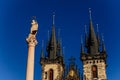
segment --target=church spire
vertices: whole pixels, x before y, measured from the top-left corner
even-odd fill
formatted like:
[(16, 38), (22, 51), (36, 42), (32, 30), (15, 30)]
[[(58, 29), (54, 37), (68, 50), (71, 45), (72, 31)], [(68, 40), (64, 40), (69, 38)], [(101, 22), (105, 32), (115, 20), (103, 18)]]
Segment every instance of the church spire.
[(89, 31), (88, 44), (88, 53), (97, 53), (98, 51), (98, 44), (95, 32), (93, 26), (92, 22), (91, 9), (89, 7), (90, 19), (90, 24)]
[(53, 13), (53, 22), (51, 35), (50, 39), (48, 43), (47, 49), (48, 53), (48, 57), (51, 59), (55, 59), (56, 57), (56, 47), (57, 49), (56, 39), (55, 28), (54, 21), (55, 15)]

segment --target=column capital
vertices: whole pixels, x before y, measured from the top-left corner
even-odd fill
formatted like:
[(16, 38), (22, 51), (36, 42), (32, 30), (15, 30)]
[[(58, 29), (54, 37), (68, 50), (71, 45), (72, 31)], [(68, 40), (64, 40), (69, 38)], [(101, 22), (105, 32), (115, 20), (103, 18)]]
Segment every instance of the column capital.
[(28, 46), (33, 46), (33, 47), (37, 45), (38, 42), (37, 41), (35, 36), (31, 34), (29, 34), (29, 35), (26, 39), (26, 40), (28, 44)]

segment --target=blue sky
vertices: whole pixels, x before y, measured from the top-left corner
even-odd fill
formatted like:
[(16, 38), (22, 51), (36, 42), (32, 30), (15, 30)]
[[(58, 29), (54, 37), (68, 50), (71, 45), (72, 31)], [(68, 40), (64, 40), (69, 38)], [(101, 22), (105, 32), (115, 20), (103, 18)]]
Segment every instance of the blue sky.
[(82, 68), (81, 61), (79, 60), (80, 52), (80, 36), (85, 34), (84, 33), (84, 25), (86, 24), (88, 29), (89, 21), (89, 17), (88, 8), (92, 8), (92, 18), (95, 30), (96, 28), (96, 24), (99, 24), (99, 28), (100, 34), (104, 32), (104, 35), (105, 43), (108, 55), (107, 63), (108, 65), (107, 70), (107, 74), (108, 80), (119, 80), (119, 75), (120, 69), (119, 71), (120, 63), (119, 65), (120, 57), (119, 59), (120, 53), (119, 47), (120, 45), (120, 40), (119, 42), (120, 36), (119, 37), (120, 31), (120, 4), (119, 6), (120, 1), (118, 0), (0, 0), (0, 38), (0, 80), (25, 80), (26, 71), (27, 53), (27, 45), (25, 40), (29, 33), (32, 16), (36, 16), (39, 26), (38, 34), (37, 35), (38, 45), (36, 46), (35, 59), (35, 73), (34, 80), (40, 80), (41, 76), (41, 67), (39, 63), (40, 55), (41, 50), (42, 40), (45, 40), (45, 44), (47, 41), (47, 34), (48, 30), (51, 30), (52, 22), (52, 15), (54, 11), (56, 15), (55, 19), (56, 33), (61, 28), (61, 32), (62, 44), (65, 48), (64, 52), (65, 62), (68, 63), (67, 59), (71, 56), (75, 56), (76, 60), (76, 64), (77, 62), (80, 68)]

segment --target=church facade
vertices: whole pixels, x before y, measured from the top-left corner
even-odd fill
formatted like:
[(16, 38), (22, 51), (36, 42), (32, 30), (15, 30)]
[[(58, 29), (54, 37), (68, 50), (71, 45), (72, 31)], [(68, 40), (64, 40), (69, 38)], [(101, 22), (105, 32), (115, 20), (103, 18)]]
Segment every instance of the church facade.
[[(57, 39), (56, 36), (54, 20), (53, 22), (50, 39), (49, 40), (46, 47), (47, 55), (47, 57), (44, 53), (44, 50), (42, 50), (40, 58), (40, 63), (42, 72), (42, 80), (107, 80), (106, 69), (107, 65), (106, 61), (107, 57), (107, 55), (104, 43), (104, 38), (100, 39), (99, 33), (95, 33), (92, 20), (90, 17), (89, 28), (89, 33), (86, 32), (85, 35), (85, 43), (84, 45), (82, 41), (81, 44), (81, 49), (80, 56), (80, 60), (82, 63), (83, 73), (82, 75), (74, 62), (74, 58), (72, 57), (70, 58), (71, 60), (70, 64), (68, 68), (66, 68), (67, 66), (65, 65), (63, 53), (62, 51), (60, 38)], [(29, 47), (28, 55), (29, 54), (28, 58), (26, 80), (33, 80), (33, 74), (29, 74), (32, 69), (32, 73), (34, 73), (34, 68), (33, 70), (34, 64), (34, 62), (33, 61), (32, 67), (33, 66), (32, 68), (28, 66), (31, 66), (31, 64), (30, 59), (34, 60), (32, 56), (31, 58), (30, 55), (32, 52), (34, 56), (34, 50), (35, 46), (37, 43), (36, 38), (37, 28), (34, 26), (38, 23), (34, 20), (32, 23), (31, 31), (27, 40)]]

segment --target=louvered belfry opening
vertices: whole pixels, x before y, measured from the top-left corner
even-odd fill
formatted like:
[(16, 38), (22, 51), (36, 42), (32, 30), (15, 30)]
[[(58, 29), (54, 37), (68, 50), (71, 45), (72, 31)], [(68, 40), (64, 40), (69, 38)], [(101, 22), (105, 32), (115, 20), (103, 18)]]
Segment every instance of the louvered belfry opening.
[(97, 67), (98, 66), (94, 65), (93, 64), (92, 69), (93, 78), (97, 78), (98, 77), (97, 74), (98, 70), (97, 72)]
[(53, 69), (50, 69), (49, 74), (49, 79), (52, 80), (53, 80)]

